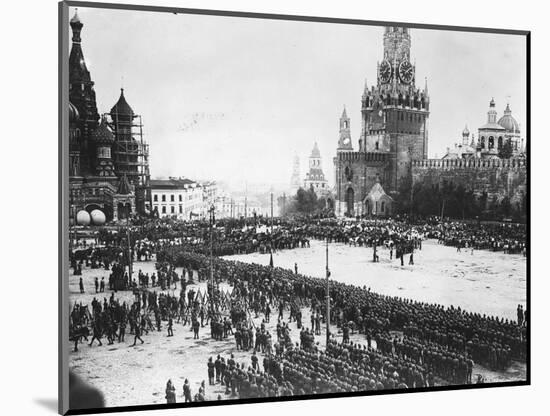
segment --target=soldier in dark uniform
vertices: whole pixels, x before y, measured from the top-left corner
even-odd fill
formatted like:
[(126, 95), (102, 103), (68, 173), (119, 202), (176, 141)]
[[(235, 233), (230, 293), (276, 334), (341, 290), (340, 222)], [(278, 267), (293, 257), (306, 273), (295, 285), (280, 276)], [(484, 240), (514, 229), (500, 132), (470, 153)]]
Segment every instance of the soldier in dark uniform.
[(252, 366), (255, 371), (257, 371), (259, 370), (258, 365), (258, 358), (256, 354), (256, 350), (254, 350), (251, 358)]
[(167, 401), (167, 403), (176, 403), (176, 399), (175, 388), (173, 385), (171, 380), (168, 380), (166, 387), (165, 393), (165, 397)]
[(134, 330), (134, 343), (130, 346), (135, 346), (138, 339), (142, 342), (141, 343), (142, 345), (144, 342), (141, 337), (141, 327), (139, 323), (136, 323)]
[(269, 303), (267, 303), (265, 307), (265, 321), (268, 322), (270, 321), (270, 317), (271, 309)]
[(82, 294), (84, 293), (84, 289), (83, 280), (81, 276), (79, 280), (79, 285), (80, 293)]
[(240, 327), (237, 327), (235, 331), (235, 336), (236, 348), (238, 349), (242, 349), (242, 345), (241, 332)]
[(168, 321), (168, 328), (167, 326), (168, 335), (166, 336), (171, 337), (173, 336), (173, 319), (171, 315), (170, 314)]
[(98, 343), (99, 341), (99, 346), (102, 346), (101, 340), (102, 334), (100, 325), (96, 318), (93, 325), (93, 336), (89, 345), (90, 347), (93, 343), (94, 339), (97, 339)]
[(95, 283), (94, 281), (95, 287), (95, 291), (96, 295), (98, 293), (99, 283), (98, 277), (95, 277)]
[(192, 402), (191, 388), (190, 387), (188, 379), (185, 379), (183, 387), (184, 401), (185, 403), (190, 402)]
[(215, 384), (214, 380), (215, 374), (215, 365), (213, 361), (212, 357), (210, 357), (207, 364), (208, 375), (209, 381), (209, 385), (213, 385)]
[(122, 317), (119, 323), (119, 327), (118, 342), (124, 342), (125, 331), (126, 327), (126, 321), (125, 317)]
[(221, 362), (220, 355), (218, 355), (216, 360), (214, 364), (215, 370), (215, 379), (216, 383), (219, 382), (220, 382), (221, 376)]
[(350, 340), (349, 335), (349, 328), (348, 323), (345, 323), (343, 326), (343, 343), (349, 343)]
[(105, 290), (105, 281), (103, 276), (100, 283), (100, 292), (104, 292)]
[(298, 329), (302, 328), (302, 313), (300, 309), (298, 309), (296, 313), (296, 317), (297, 327)]
[(199, 339), (199, 333), (200, 325), (199, 321), (195, 319), (193, 322), (192, 326), (194, 333), (194, 339)]

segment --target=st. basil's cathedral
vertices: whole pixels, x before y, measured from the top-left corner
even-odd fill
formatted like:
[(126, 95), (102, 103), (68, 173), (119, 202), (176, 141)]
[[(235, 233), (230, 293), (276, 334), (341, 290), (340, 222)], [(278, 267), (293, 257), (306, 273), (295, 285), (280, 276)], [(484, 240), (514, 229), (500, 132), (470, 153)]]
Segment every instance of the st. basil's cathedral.
[(72, 32), (72, 45), (69, 58), (69, 200), (72, 219), (78, 211), (84, 210), (90, 213), (99, 210), (104, 214), (106, 221), (122, 220), (138, 213), (145, 213), (151, 210), (150, 182), (148, 145), (143, 139), (141, 116), (135, 113), (126, 100), (123, 88), (118, 100), (109, 112), (100, 116), (97, 107), (94, 83), (87, 68), (81, 44), (81, 34), (83, 25), (76, 11), (74, 17), (69, 21)]

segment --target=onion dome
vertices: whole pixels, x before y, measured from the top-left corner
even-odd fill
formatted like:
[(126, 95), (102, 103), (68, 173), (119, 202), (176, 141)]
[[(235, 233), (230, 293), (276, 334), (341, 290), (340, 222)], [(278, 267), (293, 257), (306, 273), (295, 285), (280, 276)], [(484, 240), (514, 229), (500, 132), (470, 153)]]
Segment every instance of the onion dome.
[(75, 122), (79, 120), (79, 113), (76, 107), (69, 101), (69, 121), (70, 123)]
[(469, 136), (470, 134), (470, 132), (467, 126), (468, 125), (466, 125), (462, 133), (464, 137), (465, 136)]
[(498, 124), (504, 128), (505, 128), (507, 132), (515, 133), (519, 133), (520, 131), (519, 124), (516, 120), (512, 115), (512, 113), (509, 104), (507, 104), (504, 114), (498, 121)]
[(80, 19), (78, 15), (78, 9), (75, 9), (75, 13), (73, 17), (70, 20), (70, 24), (81, 23)]
[(314, 147), (311, 154), (310, 158), (319, 158), (321, 157), (317, 142), (315, 142), (314, 145)]
[(111, 115), (116, 117), (117, 116), (133, 116), (134, 114), (133, 110), (127, 102), (124, 96), (124, 90), (125, 89), (121, 88), (121, 93), (119, 99), (116, 104), (112, 107), (111, 111)]
[(98, 144), (104, 144), (109, 145), (114, 142), (114, 136), (113, 134), (107, 125), (106, 121), (103, 116), (99, 125), (96, 130), (92, 134), (92, 141)]

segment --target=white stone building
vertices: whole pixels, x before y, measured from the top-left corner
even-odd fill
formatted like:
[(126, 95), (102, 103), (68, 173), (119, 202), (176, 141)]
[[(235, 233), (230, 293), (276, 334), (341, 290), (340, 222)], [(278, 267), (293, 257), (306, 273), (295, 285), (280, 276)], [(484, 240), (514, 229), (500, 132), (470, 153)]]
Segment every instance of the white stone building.
[(170, 179), (150, 180), (153, 212), (158, 212), (159, 218), (172, 217), (183, 220), (187, 220), (204, 215), (204, 198), (203, 187), (198, 183), (189, 179), (183, 178), (168, 178)]

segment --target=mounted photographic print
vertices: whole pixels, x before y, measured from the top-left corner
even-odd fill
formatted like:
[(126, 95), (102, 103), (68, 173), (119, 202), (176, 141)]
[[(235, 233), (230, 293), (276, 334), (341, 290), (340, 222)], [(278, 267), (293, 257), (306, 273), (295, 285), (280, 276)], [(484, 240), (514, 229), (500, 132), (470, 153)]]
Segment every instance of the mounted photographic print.
[(529, 31), (520, 31), (322, 18), (75, 2), (60, 2), (60, 239), (60, 414), (229, 404), (530, 384), (529, 331)]

